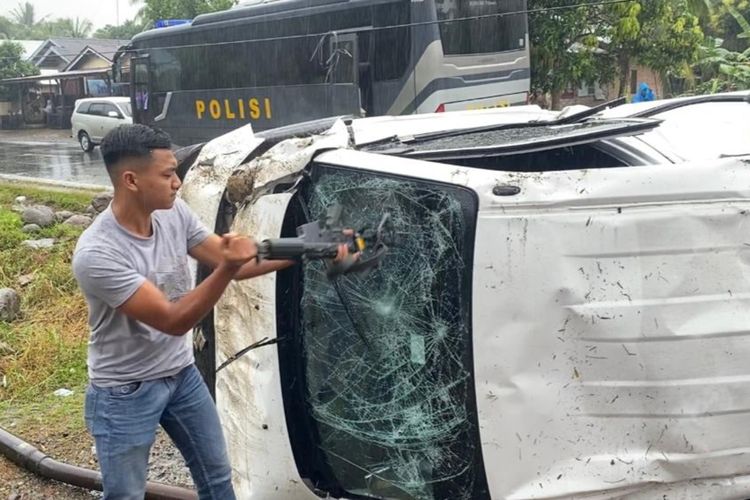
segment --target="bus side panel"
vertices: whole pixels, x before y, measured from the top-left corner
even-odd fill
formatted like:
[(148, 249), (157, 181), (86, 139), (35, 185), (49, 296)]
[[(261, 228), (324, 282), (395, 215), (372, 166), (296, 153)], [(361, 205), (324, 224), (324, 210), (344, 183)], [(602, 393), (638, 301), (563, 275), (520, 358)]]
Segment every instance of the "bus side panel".
[[(439, 109), (448, 110), (458, 110), (507, 106), (526, 103), (530, 85), (530, 62), (525, 14), (515, 14), (507, 18), (500, 13), (520, 12), (525, 9), (497, 3), (497, 30), (510, 23), (519, 30), (519, 38), (493, 43), (483, 42), (490, 33), (483, 31), (488, 26), (475, 26), (471, 18), (476, 12), (453, 13), (453, 18), (466, 17), (470, 20), (450, 22), (445, 10), (457, 3), (438, 0), (427, 0), (421, 4), (414, 4), (412, 15), (417, 24), (412, 31), (412, 53), (410, 73), (413, 79), (412, 85), (403, 88), (399, 95), (392, 98), (391, 107), (383, 112), (390, 114), (432, 113)], [(447, 26), (457, 27), (467, 23), (460, 35), (442, 29)]]
[(341, 115), (359, 115), (359, 90), (355, 84), (319, 84), (308, 85), (172, 92), (159, 101), (162, 107), (153, 124), (168, 132), (176, 144), (184, 145), (206, 141), (249, 123), (255, 131), (264, 130), (300, 122)]

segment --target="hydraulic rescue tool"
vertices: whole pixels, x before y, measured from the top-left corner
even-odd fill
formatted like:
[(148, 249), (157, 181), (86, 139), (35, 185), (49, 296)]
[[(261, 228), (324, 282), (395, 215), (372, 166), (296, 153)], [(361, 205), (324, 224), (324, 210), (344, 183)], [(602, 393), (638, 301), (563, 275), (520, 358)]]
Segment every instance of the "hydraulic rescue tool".
[(331, 261), (327, 265), (327, 276), (332, 279), (344, 274), (367, 271), (378, 266), (393, 239), (389, 213), (384, 214), (376, 228), (372, 229), (365, 228), (358, 230), (345, 229), (341, 223), (342, 209), (341, 205), (334, 205), (328, 209), (325, 220), (306, 223), (297, 228), (297, 237), (270, 239), (263, 240), (258, 245), (258, 260), (279, 260), (300, 258), (312, 260), (329, 259), (335, 258), (340, 244), (347, 244), (350, 254), (359, 254), (357, 259), (348, 259), (338, 262)]
[[(385, 213), (375, 229), (363, 228), (359, 230), (345, 229), (341, 222), (342, 208), (339, 204), (329, 207), (325, 220), (306, 223), (297, 228), (297, 237), (267, 239), (258, 243), (258, 260), (286, 260), (300, 258), (310, 260), (326, 260), (326, 273), (340, 299), (345, 312), (357, 334), (369, 349), (369, 342), (354, 319), (347, 301), (336, 279), (343, 274), (365, 272), (377, 267), (387, 252), (389, 244), (393, 244), (395, 238), (389, 214)], [(269, 345), (275, 344), (284, 338), (272, 338), (265, 337), (246, 347), (224, 361), (215, 371), (218, 372), (251, 350)], [(341, 261), (334, 261), (340, 244), (347, 244), (351, 256)]]

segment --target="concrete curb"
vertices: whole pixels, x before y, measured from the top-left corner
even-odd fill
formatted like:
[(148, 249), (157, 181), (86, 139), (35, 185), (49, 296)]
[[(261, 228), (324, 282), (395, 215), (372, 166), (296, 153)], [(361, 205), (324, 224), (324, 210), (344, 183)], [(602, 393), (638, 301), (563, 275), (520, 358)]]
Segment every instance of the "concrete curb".
[(0, 182), (37, 186), (52, 189), (58, 189), (64, 191), (91, 191), (95, 192), (112, 191), (112, 187), (104, 185), (71, 182), (38, 178), (7, 174), (0, 174)]

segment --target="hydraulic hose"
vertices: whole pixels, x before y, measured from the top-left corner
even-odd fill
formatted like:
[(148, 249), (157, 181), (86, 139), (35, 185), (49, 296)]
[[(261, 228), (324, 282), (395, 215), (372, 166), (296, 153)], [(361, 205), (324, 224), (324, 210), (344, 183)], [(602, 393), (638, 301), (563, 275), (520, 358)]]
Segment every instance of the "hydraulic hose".
[[(0, 427), (0, 453), (13, 462), (29, 471), (47, 478), (91, 490), (102, 491), (102, 485), (101, 474), (96, 471), (56, 461), (33, 446)], [(185, 488), (177, 487), (155, 482), (147, 482), (145, 498), (149, 500), (194, 500), (198, 498), (195, 491)]]

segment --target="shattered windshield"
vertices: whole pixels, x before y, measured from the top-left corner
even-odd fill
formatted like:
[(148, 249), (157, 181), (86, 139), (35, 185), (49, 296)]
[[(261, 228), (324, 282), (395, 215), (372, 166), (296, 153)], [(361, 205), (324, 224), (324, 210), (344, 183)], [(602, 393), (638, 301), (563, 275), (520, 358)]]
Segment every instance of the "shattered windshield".
[[(379, 268), (366, 274), (352, 274), (339, 278), (338, 289), (327, 279), (322, 262), (311, 262), (304, 267), (299, 319), (300, 355), (303, 366), (305, 409), (313, 437), (311, 453), (294, 453), (300, 461), (324, 461), (327, 467), (303, 465), (299, 469), (324, 469), (345, 493), (377, 498), (409, 499), (486, 498), (486, 481), (481, 460), (473, 387), (470, 314), (473, 237), (476, 202), (473, 194), (460, 188), (405, 180), (326, 167), (315, 169), (312, 186), (304, 197), (307, 211), (314, 219), (322, 216), (330, 205), (339, 204), (344, 208), (344, 225), (357, 228), (376, 226), (384, 211), (390, 212), (398, 238)], [(322, 471), (312, 482), (324, 482)], [(288, 415), (287, 421), (300, 417)]]
[[(490, 151), (512, 151), (526, 149), (569, 145), (582, 142), (592, 142), (598, 139), (611, 137), (633, 135), (658, 126), (659, 122), (653, 120), (607, 119), (605, 120), (593, 120), (568, 124), (543, 124), (500, 125), (496, 128), (469, 131), (444, 137), (426, 138), (408, 142), (403, 146), (409, 149), (404, 152), (407, 156), (428, 157), (435, 154), (442, 159), (449, 152), (457, 152), (459, 158)], [(394, 147), (403, 145), (398, 139), (362, 146), (363, 151), (379, 153), (389, 153)]]

